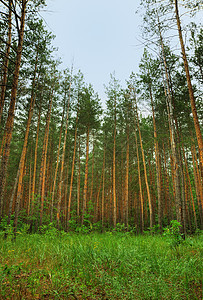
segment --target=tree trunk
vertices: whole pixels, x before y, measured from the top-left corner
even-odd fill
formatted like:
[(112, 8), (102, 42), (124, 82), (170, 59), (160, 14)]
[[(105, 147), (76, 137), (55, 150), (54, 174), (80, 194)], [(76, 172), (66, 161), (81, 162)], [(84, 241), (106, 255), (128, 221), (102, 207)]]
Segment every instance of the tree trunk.
[(144, 229), (144, 204), (142, 188), (142, 183), (140, 169), (140, 165), (139, 152), (138, 145), (137, 134), (136, 130), (137, 128), (135, 116), (135, 110), (134, 113), (134, 117), (135, 133), (136, 150), (137, 156), (137, 162), (138, 178), (139, 183), (140, 199), (141, 216), (141, 233), (143, 233)]
[(137, 109), (136, 98), (135, 94), (134, 93), (135, 109), (137, 121), (137, 127), (139, 135), (140, 140), (140, 144), (142, 156), (144, 171), (145, 181), (147, 192), (148, 202), (149, 206), (150, 220), (150, 228), (152, 228), (153, 224), (153, 216), (152, 205), (150, 192), (149, 187), (147, 175), (147, 172), (145, 158), (143, 146), (142, 141), (141, 133), (139, 123), (139, 118)]
[(125, 224), (128, 230), (128, 214), (129, 198), (129, 126), (127, 123), (127, 130), (126, 134), (127, 136), (127, 140), (126, 157), (126, 168), (125, 185)]
[(78, 172), (77, 187), (77, 214), (78, 220), (79, 222), (80, 210), (80, 172), (81, 174), (80, 167), (80, 157), (81, 153), (80, 144), (80, 137), (79, 137), (78, 156)]
[[(179, 223), (183, 225), (182, 222), (182, 208), (181, 193), (180, 172), (180, 162), (178, 158), (178, 154), (176, 145), (175, 134), (174, 122), (173, 109), (171, 93), (170, 88), (170, 84), (168, 70), (165, 54), (165, 52), (162, 35), (161, 33), (160, 22), (159, 25), (159, 31), (161, 44), (163, 63), (164, 61), (165, 74), (167, 86), (167, 91), (165, 85), (164, 86), (168, 113), (170, 135), (171, 149), (173, 157), (173, 167), (172, 172), (174, 173), (175, 187), (175, 198), (176, 214), (177, 220)], [(159, 19), (158, 17), (158, 21), (159, 23)]]
[(117, 220), (116, 219), (117, 215), (116, 198), (116, 98), (115, 96), (114, 103), (114, 121), (114, 131), (113, 144), (114, 142), (113, 151), (113, 172), (112, 176), (113, 184), (113, 222), (114, 228), (116, 228), (116, 224)]
[(70, 101), (71, 93), (72, 77), (69, 86), (69, 92), (67, 108), (66, 120), (66, 124), (64, 138), (63, 147), (61, 163), (61, 167), (59, 179), (58, 195), (57, 212), (57, 226), (59, 229), (60, 214), (62, 193), (62, 182), (64, 166), (65, 157), (66, 143), (68, 130), (69, 118), (69, 113)]
[(46, 119), (46, 123), (44, 139), (43, 148), (42, 158), (41, 167), (40, 189), (41, 200), (40, 217), (40, 227), (42, 224), (43, 213), (44, 205), (45, 189), (45, 185), (46, 167), (47, 153), (49, 134), (49, 128), (51, 116), (52, 104), (53, 99), (54, 87), (52, 87), (52, 89), (50, 97), (49, 105)]
[(94, 151), (95, 145), (94, 136), (94, 132), (93, 134), (93, 143), (92, 158), (92, 176), (91, 181), (90, 196), (90, 202), (92, 202), (93, 189), (94, 181)]
[(82, 219), (82, 223), (83, 225), (84, 217), (85, 212), (86, 214), (87, 198), (87, 190), (88, 186), (87, 188), (88, 182), (88, 168), (89, 152), (89, 125), (87, 129), (86, 146), (86, 155), (85, 172), (84, 186), (83, 195), (83, 210)]
[[(36, 175), (37, 161), (38, 144), (39, 136), (40, 121), (41, 117), (41, 102), (40, 105), (38, 116), (38, 120), (36, 134), (35, 149), (34, 160), (33, 175), (32, 184), (31, 207), (31, 216), (33, 216), (34, 210), (34, 204), (35, 188)], [(32, 221), (31, 222), (30, 230), (32, 227)]]
[(71, 176), (70, 185), (69, 197), (68, 204), (68, 208), (67, 221), (67, 225), (70, 219), (71, 205), (72, 190), (73, 186), (74, 169), (75, 165), (76, 146), (77, 142), (77, 133), (78, 117), (78, 112), (77, 115), (76, 122), (75, 133), (74, 148), (72, 164)]
[(187, 82), (190, 99), (192, 112), (193, 116), (194, 123), (196, 134), (199, 149), (200, 157), (200, 164), (202, 180), (203, 180), (203, 141), (200, 126), (198, 118), (196, 106), (195, 99), (192, 86), (189, 70), (188, 62), (187, 60), (185, 48), (182, 35), (181, 23), (180, 20), (178, 6), (178, 0), (175, 0), (175, 9), (177, 25), (178, 29), (179, 37), (182, 53), (183, 60), (184, 64)]
[(197, 221), (196, 212), (194, 200), (192, 189), (190, 177), (189, 175), (188, 164), (187, 162), (185, 152), (183, 147), (183, 153), (185, 164), (186, 170), (186, 174), (189, 186), (191, 199), (192, 203), (193, 212), (194, 216), (195, 224), (196, 230), (197, 228)]
[[(63, 125), (65, 109), (65, 99), (64, 102), (64, 106), (62, 115), (61, 128), (60, 126), (59, 140), (58, 147), (57, 158), (55, 172), (53, 186), (52, 192), (51, 205), (51, 214), (50, 219), (52, 223), (53, 220), (53, 215), (54, 199), (55, 191), (57, 176), (58, 172), (59, 160), (60, 152), (61, 140)], [(66, 96), (65, 97), (66, 99)]]
[(154, 143), (155, 155), (156, 171), (157, 185), (158, 203), (158, 223), (160, 226), (161, 231), (162, 229), (162, 217), (163, 211), (162, 202), (162, 198), (161, 179), (161, 169), (160, 158), (158, 142), (157, 131), (155, 117), (152, 93), (151, 86), (150, 84), (149, 89), (151, 102), (152, 110), (153, 121), (154, 135)]
[(17, 50), (17, 55), (15, 63), (15, 68), (13, 76), (13, 80), (11, 94), (11, 98), (9, 110), (5, 128), (5, 144), (2, 158), (1, 162), (0, 177), (0, 220), (2, 216), (3, 199), (6, 179), (7, 168), (10, 151), (10, 145), (12, 137), (13, 126), (14, 120), (14, 115), (16, 99), (17, 95), (18, 82), (21, 60), (23, 43), (25, 22), (26, 10), (27, 1), (23, 0), (22, 2), (21, 17), (21, 22), (19, 34), (19, 38)]
[(1, 118), (2, 116), (5, 99), (5, 95), (7, 82), (7, 75), (8, 71), (9, 59), (11, 44), (11, 38), (12, 20), (12, 12), (11, 5), (12, 7), (12, 2), (13, 1), (9, 0), (9, 5), (8, 22), (8, 32), (7, 41), (6, 52), (4, 61), (3, 74), (3, 78), (1, 83), (2, 87), (1, 89), (0, 104), (0, 125), (1, 123)]
[(24, 142), (19, 165), (19, 177), (15, 179), (18, 181), (17, 189), (16, 204), (15, 209), (14, 228), (14, 233), (16, 234), (18, 219), (20, 205), (20, 201), (22, 192), (23, 176), (23, 172), (25, 163), (25, 161), (27, 150), (28, 139), (31, 122), (33, 113), (34, 105), (35, 105), (36, 95), (34, 95), (35, 83), (37, 69), (38, 55), (38, 49), (37, 52), (35, 64), (34, 76), (32, 86), (32, 92), (31, 96), (30, 105), (28, 116), (28, 118), (25, 135)]
[(105, 191), (105, 159), (106, 149), (106, 145), (104, 145), (103, 163), (103, 171), (102, 186), (102, 195), (101, 210), (101, 215), (102, 225), (102, 229), (103, 231), (104, 223), (104, 207)]

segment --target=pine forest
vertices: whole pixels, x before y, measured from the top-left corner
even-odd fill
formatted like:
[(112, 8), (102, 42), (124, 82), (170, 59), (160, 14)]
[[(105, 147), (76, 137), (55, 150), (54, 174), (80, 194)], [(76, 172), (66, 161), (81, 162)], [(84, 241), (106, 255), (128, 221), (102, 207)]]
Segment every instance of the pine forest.
[[(20, 234), (26, 234), (27, 242), (37, 234), (41, 240), (44, 232), (59, 233), (81, 236), (81, 244), (85, 235), (96, 233), (103, 235), (112, 233), (112, 240), (120, 233), (130, 238), (145, 236), (149, 241), (157, 232), (159, 237), (170, 231), (177, 244), (174, 249), (178, 260), (182, 254), (176, 248), (190, 235), (200, 234), (203, 226), (203, 105), (202, 96), (203, 74), (203, 33), (201, 25), (195, 18), (202, 8), (201, 0), (140, 0), (139, 8), (142, 12), (142, 32), (143, 54), (139, 64), (139, 72), (131, 72), (123, 85), (113, 69), (107, 80), (108, 84), (104, 84), (106, 100), (102, 99), (91, 83), (86, 81), (83, 71), (75, 68), (74, 63), (65, 69), (61, 69), (61, 60), (57, 55), (57, 50), (53, 45), (54, 35), (47, 27), (39, 12), (46, 7), (45, 0), (0, 0), (0, 214), (1, 246), (9, 241), (9, 235), (16, 244)], [(105, 294), (100, 291), (98, 282), (88, 287), (87, 278), (79, 291), (74, 285), (74, 291), (56, 296), (53, 292), (54, 278), (47, 276), (44, 285), (52, 281), (52, 292), (47, 292), (48, 296), (39, 291), (27, 292), (22, 287), (18, 295), (9, 290), (8, 284), (1, 288), (0, 299), (167, 299), (163, 291), (157, 290), (151, 294), (137, 294), (133, 289), (126, 291), (107, 283)], [(201, 299), (201, 285), (199, 280), (187, 285), (188, 296), (181, 291), (176, 297), (170, 290), (168, 299)], [(191, 18), (186, 27), (182, 26), (186, 11)], [(109, 265), (102, 265), (101, 270), (107, 270)], [(6, 273), (5, 264), (0, 274)], [(114, 261), (112, 268), (119, 265)], [(11, 270), (9, 274), (18, 274)], [(177, 234), (181, 240), (177, 241)]]

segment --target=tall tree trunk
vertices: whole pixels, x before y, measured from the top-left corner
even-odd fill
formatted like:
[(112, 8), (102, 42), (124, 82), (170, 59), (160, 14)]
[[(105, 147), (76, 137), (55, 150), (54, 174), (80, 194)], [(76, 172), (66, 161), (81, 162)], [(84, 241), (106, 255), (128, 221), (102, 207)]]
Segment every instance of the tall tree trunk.
[(175, 131), (174, 122), (173, 109), (171, 93), (170, 88), (170, 84), (168, 70), (165, 54), (165, 52), (161, 30), (159, 21), (158, 17), (158, 22), (160, 38), (162, 53), (163, 62), (164, 62), (165, 75), (167, 86), (167, 91), (164, 85), (165, 91), (167, 108), (168, 112), (169, 123), (170, 135), (171, 149), (173, 157), (173, 168), (172, 172), (174, 172), (175, 186), (175, 198), (176, 214), (177, 220), (180, 224), (184, 225), (182, 223), (182, 208), (181, 193), (180, 172), (180, 161), (179, 161), (177, 149), (175, 137)]
[(149, 89), (151, 102), (152, 110), (153, 121), (154, 135), (154, 142), (155, 154), (156, 172), (157, 185), (158, 203), (158, 223), (160, 226), (161, 231), (162, 229), (162, 216), (163, 210), (162, 203), (162, 199), (161, 176), (161, 169), (160, 158), (158, 142), (157, 131), (155, 117), (153, 101), (151, 85), (150, 84)]
[(3, 78), (1, 83), (2, 87), (1, 89), (0, 104), (0, 125), (1, 123), (1, 118), (2, 116), (5, 99), (5, 96), (7, 81), (8, 67), (9, 63), (9, 59), (11, 44), (11, 38), (12, 20), (12, 8), (11, 10), (12, 5), (12, 1), (10, 0), (9, 1), (9, 5), (8, 22), (8, 30), (7, 41), (6, 52), (4, 61), (3, 74)]
[(140, 168), (139, 150), (138, 146), (137, 133), (136, 131), (137, 127), (135, 115), (135, 110), (134, 112), (134, 117), (135, 133), (136, 150), (137, 156), (137, 162), (138, 178), (139, 183), (140, 199), (141, 216), (141, 233), (143, 233), (144, 229), (144, 202), (142, 188), (142, 184)]
[(195, 184), (196, 194), (197, 200), (199, 211), (201, 225), (201, 229), (202, 229), (203, 223), (203, 203), (202, 198), (201, 187), (199, 183), (198, 174), (198, 167), (197, 162), (195, 158), (195, 148), (194, 143), (191, 147), (192, 158), (193, 164), (193, 168)]
[(86, 146), (86, 155), (85, 172), (84, 186), (83, 195), (83, 208), (82, 219), (82, 223), (83, 225), (84, 217), (85, 212), (86, 214), (87, 200), (87, 196), (88, 180), (88, 168), (89, 152), (89, 126), (87, 127)]
[[(35, 189), (36, 177), (37, 161), (38, 144), (39, 136), (40, 123), (41, 117), (41, 103), (40, 101), (40, 106), (38, 114), (38, 118), (36, 134), (35, 148), (34, 161), (33, 172), (32, 185), (31, 202), (31, 216), (33, 216), (34, 210), (34, 203)], [(31, 224), (30, 229), (32, 229), (32, 225), (33, 221), (31, 221)]]
[(15, 63), (15, 70), (14, 70), (12, 86), (11, 93), (11, 98), (9, 110), (5, 128), (5, 144), (2, 158), (1, 162), (0, 177), (0, 220), (2, 216), (3, 199), (6, 179), (7, 168), (10, 151), (10, 145), (12, 137), (13, 126), (14, 120), (14, 115), (16, 99), (17, 95), (18, 81), (20, 68), (22, 52), (24, 33), (26, 10), (27, 1), (26, 0), (22, 0), (21, 19), (21, 21), (19, 33), (19, 37), (17, 51), (17, 55)]
[(16, 179), (18, 183), (17, 185), (17, 189), (16, 204), (15, 209), (14, 228), (14, 233), (16, 234), (18, 219), (20, 205), (20, 201), (22, 192), (23, 176), (23, 172), (25, 163), (25, 161), (27, 150), (28, 139), (31, 122), (34, 108), (36, 97), (36, 95), (34, 95), (35, 83), (37, 69), (38, 55), (38, 48), (36, 57), (35, 64), (34, 76), (32, 86), (32, 92), (31, 96), (30, 105), (28, 116), (28, 118), (25, 135), (24, 142), (19, 165), (19, 177), (17, 178)]
[(190, 192), (190, 196), (191, 198), (193, 211), (195, 224), (196, 230), (197, 228), (197, 221), (196, 212), (194, 200), (192, 189), (191, 182), (189, 174), (188, 165), (184, 149), (183, 147), (183, 153), (184, 159), (186, 170), (186, 174), (189, 186)]
[(178, 6), (178, 0), (175, 0), (175, 9), (177, 25), (178, 29), (179, 37), (182, 53), (183, 60), (184, 64), (187, 82), (190, 99), (192, 112), (193, 116), (194, 123), (196, 134), (199, 149), (200, 157), (200, 164), (202, 180), (203, 180), (203, 141), (200, 126), (198, 118), (196, 106), (195, 99), (192, 86), (191, 79), (189, 71), (188, 61), (187, 60), (185, 48), (182, 35), (181, 23), (180, 20)]
[(113, 141), (114, 145), (113, 148), (113, 172), (112, 176), (113, 184), (113, 222), (114, 228), (116, 228), (116, 224), (117, 220), (116, 219), (117, 215), (116, 198), (116, 96), (114, 99), (114, 132)]
[(93, 143), (92, 158), (92, 176), (91, 181), (90, 196), (90, 202), (92, 202), (93, 189), (94, 181), (94, 151), (95, 145), (94, 136), (94, 132), (93, 134)]
[(43, 150), (42, 156), (41, 167), (40, 174), (41, 172), (40, 181), (40, 185), (39, 183), (41, 200), (40, 215), (40, 227), (42, 224), (43, 212), (44, 206), (45, 188), (46, 169), (47, 152), (49, 135), (49, 127), (50, 123), (52, 106), (54, 90), (54, 87), (52, 87), (52, 89), (49, 102), (48, 110), (46, 120), (46, 124), (44, 137)]
[[(14, 227), (14, 231), (16, 235), (18, 219), (20, 205), (20, 201), (22, 192), (23, 178), (23, 172), (25, 164), (25, 161), (27, 150), (28, 139), (30, 126), (32, 118), (33, 112), (34, 107), (35, 103), (36, 96), (32, 95), (30, 105), (27, 124), (25, 135), (23, 147), (22, 151), (19, 165), (18, 170), (17, 177), (16, 175), (17, 189), (16, 201), (15, 210)], [(11, 199), (12, 201), (14, 200), (12, 199)]]
[[(53, 214), (54, 200), (55, 190), (57, 177), (59, 164), (60, 149), (61, 145), (61, 140), (63, 125), (65, 109), (65, 99), (64, 101), (64, 106), (62, 115), (61, 128), (60, 126), (59, 140), (58, 147), (57, 158), (55, 172), (53, 186), (52, 192), (51, 205), (51, 210), (50, 219), (52, 223), (53, 218)], [(66, 94), (65, 97), (66, 99)]]
[(76, 146), (77, 144), (77, 135), (78, 119), (78, 112), (77, 114), (76, 123), (75, 132), (74, 149), (73, 153), (72, 166), (71, 174), (70, 187), (69, 193), (68, 206), (67, 223), (67, 225), (70, 219), (71, 205), (72, 190), (73, 186), (74, 169), (75, 165)]
[(102, 225), (102, 229), (103, 231), (104, 223), (104, 206), (105, 202), (104, 204), (105, 196), (105, 159), (106, 149), (106, 145), (104, 145), (103, 163), (103, 171), (102, 186), (102, 195), (101, 210), (101, 215)]
[(136, 98), (135, 91), (134, 92), (135, 109), (137, 122), (137, 127), (139, 135), (140, 140), (140, 144), (142, 156), (144, 171), (145, 181), (147, 192), (148, 202), (149, 206), (150, 220), (150, 228), (152, 228), (153, 224), (153, 216), (152, 205), (150, 191), (148, 182), (147, 173), (145, 158), (143, 146), (142, 141), (141, 132), (139, 124), (139, 118), (137, 108)]
[(129, 198), (129, 126), (127, 123), (127, 131), (126, 133), (127, 137), (126, 154), (126, 168), (125, 185), (125, 224), (128, 230), (128, 214)]
[(62, 182), (64, 167), (65, 156), (66, 144), (68, 130), (69, 118), (69, 113), (70, 101), (71, 93), (72, 77), (69, 86), (67, 109), (66, 120), (65, 133), (64, 135), (63, 148), (62, 152), (61, 167), (59, 179), (58, 190), (58, 195), (57, 212), (57, 226), (59, 229), (60, 215), (61, 204), (62, 194)]
[(79, 136), (78, 155), (78, 172), (77, 187), (77, 214), (78, 220), (79, 222), (80, 210), (80, 176), (81, 172), (80, 167), (80, 157), (81, 153), (80, 144), (80, 138)]
[(164, 172), (165, 178), (164, 182), (165, 182), (164, 188), (165, 192), (165, 203), (167, 203), (168, 211), (167, 210), (167, 215), (168, 221), (172, 220), (172, 201), (170, 200), (171, 196), (170, 198), (169, 183), (169, 176), (167, 170), (167, 164), (165, 148), (164, 144), (163, 143), (163, 148), (164, 164)]

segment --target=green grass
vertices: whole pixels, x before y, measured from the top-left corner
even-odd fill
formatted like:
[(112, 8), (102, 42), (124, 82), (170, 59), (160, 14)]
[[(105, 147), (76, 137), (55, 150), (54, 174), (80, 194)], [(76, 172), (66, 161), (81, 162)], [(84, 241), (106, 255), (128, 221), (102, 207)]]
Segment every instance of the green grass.
[(0, 299), (134, 299), (202, 299), (201, 291), (202, 259), (201, 261), (202, 237), (187, 238), (185, 242), (175, 248), (171, 246), (169, 238), (158, 236), (134, 236), (122, 233), (112, 233), (83, 235), (58, 233), (51, 231), (44, 235), (35, 234), (31, 235), (23, 234), (18, 235), (15, 243), (9, 238), (3, 241), (3, 234), (0, 235)]

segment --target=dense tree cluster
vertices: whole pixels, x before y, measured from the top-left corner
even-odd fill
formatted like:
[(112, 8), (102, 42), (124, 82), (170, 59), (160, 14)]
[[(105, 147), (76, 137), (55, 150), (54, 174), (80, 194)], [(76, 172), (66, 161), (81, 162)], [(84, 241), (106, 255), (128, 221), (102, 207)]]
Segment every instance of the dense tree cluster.
[[(145, 12), (143, 19), (143, 38), (146, 42), (138, 74), (132, 73), (123, 88), (112, 73), (106, 91), (106, 109), (102, 110), (101, 101), (91, 85), (86, 83), (82, 71), (74, 72), (74, 66), (61, 72), (52, 47), (53, 34), (49, 33), (37, 12), (45, 5), (44, 1), (12, 0), (0, 1), (1, 20), (0, 27), (0, 207), (0, 220), (4, 223), (13, 224), (15, 230), (24, 223), (28, 223), (32, 232), (51, 222), (60, 229), (71, 230), (78, 228), (93, 227), (103, 229), (124, 224), (126, 230), (132, 229), (140, 233), (159, 224), (160, 230), (175, 218), (181, 223), (184, 233), (193, 232), (203, 224), (203, 149), (201, 129), (202, 119), (201, 85), (203, 81), (202, 63), (203, 47), (202, 30), (194, 22), (188, 26), (188, 48), (184, 45), (179, 9), (177, 0), (166, 0), (158, 3), (154, 0), (141, 1), (141, 5)], [(179, 53), (173, 52), (167, 35), (173, 26), (176, 30), (180, 49)], [(198, 9), (198, 2), (184, 1), (185, 9)], [(146, 105), (150, 111), (147, 116), (142, 116), (142, 109)], [(150, 44), (153, 49), (153, 53), (146, 49)]]

